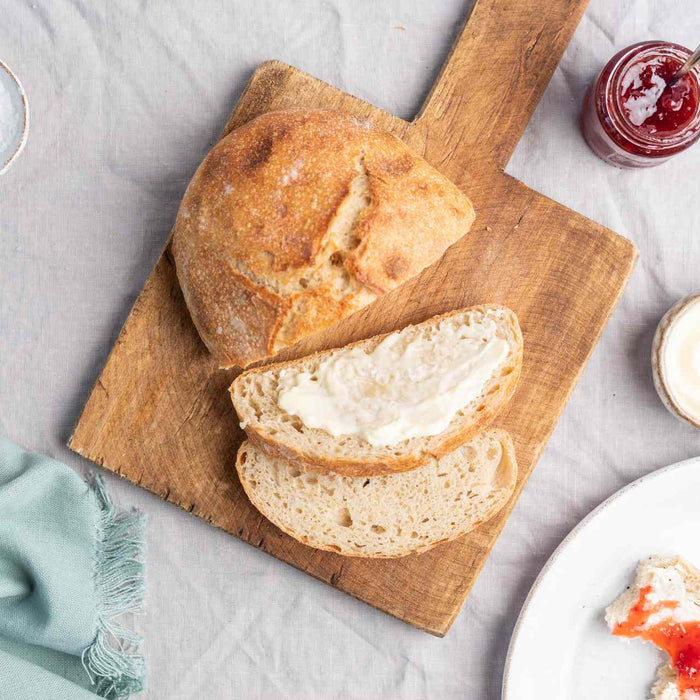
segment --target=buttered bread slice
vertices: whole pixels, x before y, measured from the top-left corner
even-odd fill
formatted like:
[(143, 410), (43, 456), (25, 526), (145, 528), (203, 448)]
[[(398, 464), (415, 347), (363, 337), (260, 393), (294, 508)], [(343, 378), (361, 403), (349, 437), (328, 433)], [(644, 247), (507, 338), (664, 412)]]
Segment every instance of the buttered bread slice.
[(297, 360), (249, 370), (238, 377), (231, 387), (233, 403), (249, 439), (271, 455), (282, 457), (304, 469), (350, 475), (378, 475), (410, 470), (450, 453), (488, 425), (513, 394), (522, 366), (523, 344), (517, 317), (509, 308), (496, 305), (486, 305), (450, 312), (405, 329)]
[(237, 469), (241, 482), (250, 500), (260, 512), (283, 531), (307, 545), (348, 556), (365, 557), (398, 557), (421, 552), (465, 534), (497, 513), (510, 498), (516, 484), (517, 468), (512, 439), (502, 430), (487, 430), (477, 436), (474, 440), (442, 458), (410, 472), (373, 477), (354, 477), (303, 472), (286, 460), (268, 455), (250, 441), (245, 441), (238, 452)]

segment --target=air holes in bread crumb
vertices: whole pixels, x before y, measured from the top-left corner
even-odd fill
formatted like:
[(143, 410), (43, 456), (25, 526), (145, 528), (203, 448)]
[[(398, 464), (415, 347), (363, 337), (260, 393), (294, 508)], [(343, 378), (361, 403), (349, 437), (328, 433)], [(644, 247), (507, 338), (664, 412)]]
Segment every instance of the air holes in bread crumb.
[(303, 278), (300, 278), (298, 282), (299, 286), (303, 289), (307, 288), (309, 283), (307, 279), (302, 277)]
[(343, 261), (343, 255), (340, 251), (336, 251), (329, 257), (329, 261), (332, 265), (337, 266), (341, 265)]
[(314, 474), (307, 474), (305, 478), (306, 483), (314, 485), (318, 483), (318, 476)]
[(372, 532), (376, 533), (377, 534), (382, 534), (386, 531), (384, 527), (377, 525), (372, 525), (371, 528)]
[(346, 507), (338, 513), (336, 517), (336, 521), (339, 525), (344, 527), (348, 527), (352, 526), (353, 522), (349, 511)]

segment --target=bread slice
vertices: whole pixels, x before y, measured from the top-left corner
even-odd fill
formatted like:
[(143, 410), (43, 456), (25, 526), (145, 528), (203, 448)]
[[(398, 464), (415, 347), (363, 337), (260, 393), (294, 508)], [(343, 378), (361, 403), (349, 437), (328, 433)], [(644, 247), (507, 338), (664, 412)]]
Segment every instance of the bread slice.
[(394, 136), (354, 116), (329, 109), (268, 112), (230, 132), (209, 153), (193, 177), (182, 200), (173, 233), (172, 252), (185, 301), (201, 337), (221, 367), (244, 366), (274, 354), (310, 334), (338, 322), (414, 276), (441, 257), (447, 248), (469, 232), (475, 215), (471, 202), (456, 186)]
[(496, 305), (485, 305), (446, 313), (400, 331), (410, 340), (419, 337), (431, 340), (443, 323), (459, 329), (463, 325), (488, 324), (493, 335), (506, 341), (507, 354), (478, 396), (459, 409), (444, 430), (437, 435), (412, 437), (388, 446), (374, 445), (359, 434), (333, 435), (325, 429), (307, 427), (298, 416), (289, 414), (279, 407), (280, 379), (284, 371), (314, 373), (323, 361), (352, 348), (360, 348), (369, 354), (390, 334), (377, 336), (342, 348), (318, 353), (295, 361), (280, 363), (252, 369), (240, 375), (231, 386), (232, 399), (242, 425), (250, 439), (271, 455), (287, 459), (303, 469), (352, 475), (368, 475), (387, 474), (410, 470), (449, 453), (487, 427), (513, 394), (521, 370), (523, 350), (522, 336), (516, 315), (508, 308)]
[(307, 545), (348, 556), (395, 558), (426, 551), (440, 543), (457, 538), (489, 519), (505, 505), (514, 490), (517, 474), (517, 467), (512, 440), (504, 430), (488, 430), (478, 435), (474, 440), (442, 458), (410, 472), (376, 477), (354, 477), (303, 472), (286, 460), (270, 457), (250, 441), (245, 441), (238, 452), (237, 469), (242, 485), (254, 506), (280, 529)]

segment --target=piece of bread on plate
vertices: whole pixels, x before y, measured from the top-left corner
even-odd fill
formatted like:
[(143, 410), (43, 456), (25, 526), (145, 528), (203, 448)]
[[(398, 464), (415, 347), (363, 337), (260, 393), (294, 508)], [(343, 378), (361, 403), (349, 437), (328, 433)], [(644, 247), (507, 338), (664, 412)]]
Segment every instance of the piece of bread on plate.
[(231, 396), (239, 418), (250, 440), (271, 455), (286, 459), (303, 469), (349, 475), (375, 475), (406, 471), (447, 455), (489, 425), (513, 395), (522, 367), (523, 341), (516, 314), (506, 307), (492, 304), (454, 311), (390, 334), (376, 336), (341, 348), (325, 351), (293, 361), (269, 365), (244, 372), (231, 384)]
[(668, 654), (670, 661), (659, 666), (651, 694), (652, 700), (700, 700), (700, 572), (690, 563), (679, 557), (652, 556), (640, 561), (637, 567), (634, 580), (606, 610), (605, 620), (613, 634), (627, 639), (636, 638), (653, 643)]
[(454, 185), (398, 139), (362, 120), (334, 110), (275, 111), (258, 117), (228, 134), (212, 149), (194, 175), (183, 198), (174, 228), (172, 247), (177, 273), (189, 311), (199, 334), (221, 367), (243, 366), (272, 355), (295, 342), (342, 319), (408, 280), (441, 257), (446, 249), (469, 231), (475, 216), (471, 201)]
[(425, 551), (441, 543), (459, 537), (495, 515), (510, 498), (516, 483), (517, 467), (512, 438), (503, 430), (486, 430), (455, 451), (418, 469), (406, 473), (371, 477), (353, 477), (303, 472), (286, 460), (269, 456), (250, 441), (244, 442), (238, 452), (237, 469), (244, 490), (255, 507), (281, 530), (307, 545), (353, 557), (396, 558)]

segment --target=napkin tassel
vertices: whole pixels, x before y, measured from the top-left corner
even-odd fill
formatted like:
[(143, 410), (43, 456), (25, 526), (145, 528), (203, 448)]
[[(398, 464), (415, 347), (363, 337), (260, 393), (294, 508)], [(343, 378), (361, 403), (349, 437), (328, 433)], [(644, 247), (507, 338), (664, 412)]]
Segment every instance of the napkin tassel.
[(144, 547), (143, 533), (145, 517), (139, 511), (118, 512), (106, 491), (103, 478), (91, 474), (88, 484), (96, 499), (99, 510), (96, 527), (95, 579), (98, 602), (95, 639), (82, 653), (83, 665), (93, 684), (92, 690), (102, 697), (114, 699), (142, 691), (145, 684), (145, 662), (138, 650), (142, 640), (140, 636), (116, 623), (115, 619), (124, 614), (138, 612), (142, 609), (145, 590), (143, 557)]

